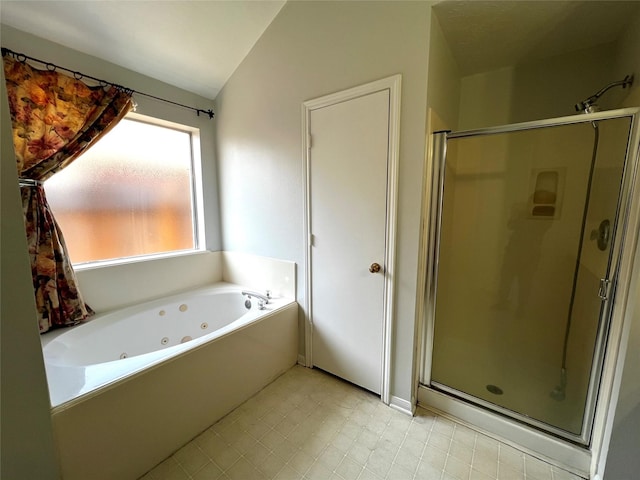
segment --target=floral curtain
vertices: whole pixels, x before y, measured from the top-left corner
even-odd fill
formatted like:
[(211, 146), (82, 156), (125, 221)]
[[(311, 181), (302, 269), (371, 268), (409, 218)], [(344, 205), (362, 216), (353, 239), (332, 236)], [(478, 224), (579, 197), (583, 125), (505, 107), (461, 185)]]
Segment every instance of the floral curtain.
[(118, 88), (91, 87), (77, 79), (52, 70), (38, 70), (3, 51), (4, 68), (13, 130), (13, 137), (23, 208), (40, 332), (45, 332), (51, 328), (77, 324), (94, 313), (85, 303), (81, 295), (62, 234), (47, 203), (43, 182), (75, 160), (122, 119), (132, 107), (131, 92)]

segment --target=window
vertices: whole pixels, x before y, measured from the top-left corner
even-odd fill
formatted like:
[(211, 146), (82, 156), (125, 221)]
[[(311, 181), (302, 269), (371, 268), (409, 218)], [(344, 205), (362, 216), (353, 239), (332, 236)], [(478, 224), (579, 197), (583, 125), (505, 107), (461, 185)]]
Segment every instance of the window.
[(74, 264), (197, 249), (198, 243), (194, 178), (199, 178), (198, 130), (158, 121), (135, 114), (129, 114), (108, 134), (73, 163), (46, 181), (45, 188), (49, 203), (63, 232), (71, 259)]

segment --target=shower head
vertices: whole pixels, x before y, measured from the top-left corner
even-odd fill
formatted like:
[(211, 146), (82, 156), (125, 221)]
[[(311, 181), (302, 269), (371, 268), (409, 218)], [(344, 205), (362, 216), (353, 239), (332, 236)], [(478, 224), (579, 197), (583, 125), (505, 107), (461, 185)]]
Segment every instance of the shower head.
[(608, 90), (616, 86), (622, 86), (623, 89), (633, 84), (634, 77), (632, 73), (632, 75), (627, 75), (623, 80), (611, 83), (603, 88), (595, 94), (580, 102), (575, 105), (576, 111), (580, 112), (589, 113), (593, 113), (599, 111), (599, 107), (595, 103), (600, 96), (604, 94)]

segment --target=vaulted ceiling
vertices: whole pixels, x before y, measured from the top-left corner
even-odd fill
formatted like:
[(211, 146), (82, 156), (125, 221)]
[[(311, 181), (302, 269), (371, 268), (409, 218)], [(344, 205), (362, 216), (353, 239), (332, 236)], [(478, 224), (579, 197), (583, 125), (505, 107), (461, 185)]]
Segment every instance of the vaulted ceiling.
[[(209, 98), (215, 98), (218, 92), (283, 6), (285, 0), (249, 1), (240, 0), (226, 1), (94, 1), (56, 1), (21, 1), (0, 0), (0, 18), (3, 23), (54, 42), (127, 68)], [(19, 52), (29, 55), (29, 51)]]

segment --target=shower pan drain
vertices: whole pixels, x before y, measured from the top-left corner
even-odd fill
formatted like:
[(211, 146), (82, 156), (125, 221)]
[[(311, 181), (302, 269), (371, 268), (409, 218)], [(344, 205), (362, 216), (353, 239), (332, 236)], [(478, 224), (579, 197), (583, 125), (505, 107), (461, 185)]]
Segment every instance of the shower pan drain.
[(502, 389), (499, 387), (495, 385), (490, 384), (486, 386), (486, 389), (491, 393), (497, 395), (501, 395), (504, 393)]

